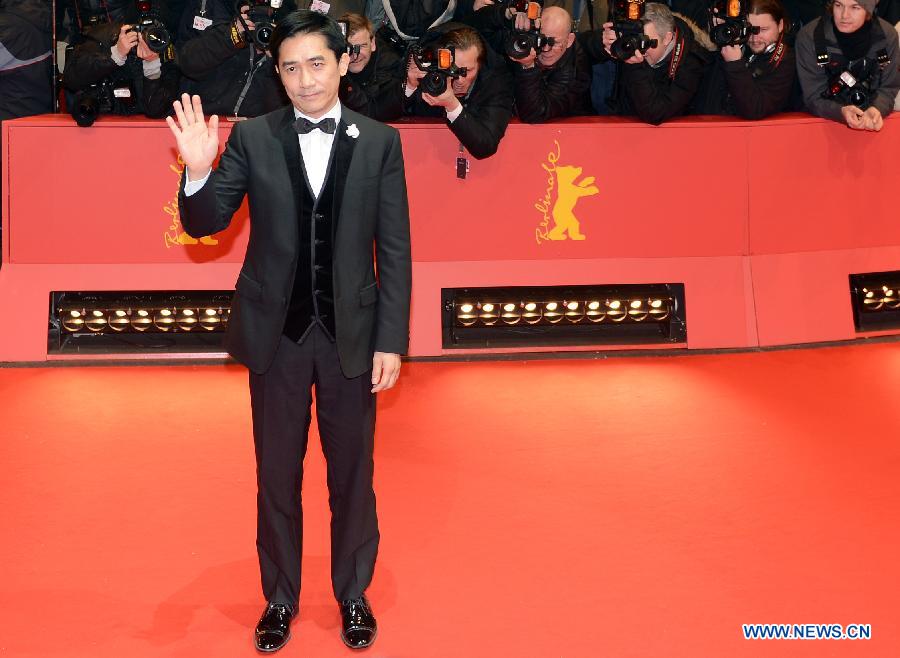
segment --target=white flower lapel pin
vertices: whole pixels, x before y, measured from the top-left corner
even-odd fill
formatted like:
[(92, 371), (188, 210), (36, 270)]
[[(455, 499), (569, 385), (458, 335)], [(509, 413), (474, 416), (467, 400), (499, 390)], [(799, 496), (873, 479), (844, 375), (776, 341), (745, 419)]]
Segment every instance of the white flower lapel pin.
[(360, 133), (355, 123), (348, 125), (346, 131), (346, 135), (354, 139), (358, 138)]

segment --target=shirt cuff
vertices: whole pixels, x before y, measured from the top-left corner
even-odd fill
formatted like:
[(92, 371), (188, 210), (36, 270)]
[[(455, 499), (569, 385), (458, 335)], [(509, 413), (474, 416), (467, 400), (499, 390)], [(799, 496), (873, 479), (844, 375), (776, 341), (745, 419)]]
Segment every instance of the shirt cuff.
[(463, 110), (461, 102), (453, 111), (447, 111), (447, 118), (450, 123), (452, 123), (459, 117)]
[(155, 80), (160, 78), (161, 72), (161, 59), (158, 58), (153, 60), (142, 60), (143, 74), (146, 78)]
[(118, 66), (122, 66), (126, 63), (127, 59), (127, 55), (124, 57), (121, 56), (116, 46), (114, 44), (111, 48), (111, 57)]
[(209, 171), (202, 179), (195, 181), (191, 181), (186, 168), (184, 172), (185, 182), (184, 193), (186, 197), (191, 196), (202, 188), (208, 180), (212, 171), (211, 167)]

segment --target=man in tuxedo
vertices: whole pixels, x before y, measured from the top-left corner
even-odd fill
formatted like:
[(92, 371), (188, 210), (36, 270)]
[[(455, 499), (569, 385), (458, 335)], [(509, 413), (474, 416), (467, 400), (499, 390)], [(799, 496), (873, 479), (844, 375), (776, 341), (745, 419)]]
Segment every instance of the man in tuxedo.
[(373, 575), (379, 537), (372, 480), (376, 393), (394, 386), (407, 345), (411, 279), (408, 204), (399, 132), (340, 106), (337, 89), (349, 63), (344, 37), (334, 19), (309, 11), (296, 11), (280, 22), (271, 40), (271, 54), (292, 106), (235, 125), (216, 170), (210, 169), (218, 150), (218, 116), (205, 120), (200, 99), (185, 95), (175, 105), (176, 120), (167, 119), (187, 168), (179, 201), (184, 230), (197, 238), (223, 230), (247, 194), (250, 208), (251, 232), (245, 260), (237, 281), (226, 342), (229, 353), (249, 368), (252, 417), (258, 476), (258, 550), (263, 591), (268, 603), (255, 630), (258, 651), (277, 651), (287, 642), (299, 602), (302, 523), (300, 493), (311, 406), (311, 389), (315, 386), (317, 422), (328, 469), (333, 589), (342, 616), (342, 640), (352, 648), (367, 648), (376, 637), (376, 622), (364, 593)]

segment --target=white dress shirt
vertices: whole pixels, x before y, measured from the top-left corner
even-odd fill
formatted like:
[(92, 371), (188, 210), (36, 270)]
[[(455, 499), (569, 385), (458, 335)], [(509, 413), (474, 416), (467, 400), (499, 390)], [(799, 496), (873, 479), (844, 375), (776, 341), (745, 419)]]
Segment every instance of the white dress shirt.
[[(329, 134), (316, 129), (306, 134), (298, 134), (301, 156), (311, 190), (317, 198), (324, 183), (334, 139), (336, 134)], [(317, 120), (302, 113), (295, 107), (294, 112), (295, 118), (303, 117), (313, 122), (318, 122), (326, 118), (334, 118), (336, 125), (341, 121), (341, 102), (336, 102), (334, 106)], [(202, 188), (208, 179), (212, 169), (203, 178), (196, 181), (191, 181), (186, 170), (185, 196), (190, 196)]]

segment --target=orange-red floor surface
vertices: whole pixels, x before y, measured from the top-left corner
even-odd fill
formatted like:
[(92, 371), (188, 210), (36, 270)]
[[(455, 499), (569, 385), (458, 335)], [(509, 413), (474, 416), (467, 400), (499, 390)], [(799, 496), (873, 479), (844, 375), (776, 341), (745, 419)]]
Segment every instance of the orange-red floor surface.
[[(383, 543), (370, 594), (381, 630), (369, 658), (899, 656), (900, 647), (900, 342), (760, 353), (582, 360), (406, 364), (398, 388), (380, 397), (375, 479)], [(246, 372), (237, 366), (0, 368), (0, 520), (0, 656), (135, 657), (253, 656), (252, 629), (262, 608), (255, 552), (255, 481)], [(330, 592), (326, 492), (321, 451), (312, 439), (304, 487), (306, 534), (301, 612), (283, 656), (326, 658), (353, 655), (339, 641), (339, 616)], [(744, 640), (742, 623), (871, 624), (871, 640)]]

